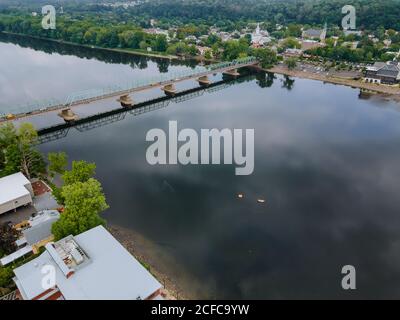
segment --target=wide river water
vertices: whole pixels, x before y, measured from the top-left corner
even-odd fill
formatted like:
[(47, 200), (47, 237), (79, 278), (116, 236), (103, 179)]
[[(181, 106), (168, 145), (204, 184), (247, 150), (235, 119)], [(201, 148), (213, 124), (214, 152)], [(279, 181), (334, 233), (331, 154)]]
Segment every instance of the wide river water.
[[(159, 264), (169, 269), (179, 287), (199, 298), (400, 298), (400, 108), (396, 103), (371, 99), (359, 99), (359, 90), (310, 80), (288, 78), (262, 74), (185, 101), (172, 101), (167, 107), (135, 116), (128, 114), (118, 121), (86, 131), (71, 129), (64, 138), (40, 146), (43, 152), (66, 151), (70, 160), (83, 159), (97, 163), (97, 177), (102, 183), (110, 208), (103, 215), (109, 224), (123, 226), (143, 236), (160, 249)], [(17, 106), (33, 100), (64, 97), (73, 92), (108, 85), (120, 81), (156, 76), (161, 72), (180, 70), (191, 67), (190, 63), (170, 65), (169, 60), (158, 60), (80, 49), (33, 40), (0, 38), (0, 113), (15, 111)], [(146, 162), (146, 133), (152, 128), (161, 128), (167, 132), (169, 120), (177, 120), (179, 129), (255, 129), (255, 170), (251, 176), (235, 176), (234, 165), (173, 165), (151, 166)], [(356, 290), (342, 290), (342, 268), (347, 264), (356, 268)], [(83, 106), (77, 113), (104, 106)], [(160, 96), (159, 89), (146, 95)], [(41, 125), (47, 121), (45, 116), (40, 119)], [(178, 88), (197, 85), (193, 82)], [(262, 197), (266, 203), (256, 202)], [(49, 116), (49, 122), (57, 118)]]

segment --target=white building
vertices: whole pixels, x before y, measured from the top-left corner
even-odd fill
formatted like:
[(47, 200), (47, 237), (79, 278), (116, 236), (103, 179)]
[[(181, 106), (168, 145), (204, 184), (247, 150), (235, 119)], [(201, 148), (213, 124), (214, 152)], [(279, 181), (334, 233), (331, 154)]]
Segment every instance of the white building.
[[(35, 259), (14, 270), (15, 276), (14, 281), (17, 285), (20, 297), (25, 300), (142, 300), (161, 299), (160, 292), (162, 286), (102, 225), (94, 228), (76, 236), (69, 236), (55, 243), (47, 243), (45, 252)], [(44, 281), (44, 275), (49, 275), (49, 281)]]
[(261, 24), (257, 24), (257, 26), (255, 32), (251, 35), (252, 39), (251, 41), (253, 46), (257, 46), (261, 47), (270, 42), (271, 40), (267, 31), (263, 30), (261, 30), (260, 25)]
[(23, 174), (19, 172), (2, 178), (0, 178), (0, 215), (8, 211), (15, 210), (19, 207), (33, 203), (32, 202), (32, 197), (34, 196), (32, 187), (30, 182)]

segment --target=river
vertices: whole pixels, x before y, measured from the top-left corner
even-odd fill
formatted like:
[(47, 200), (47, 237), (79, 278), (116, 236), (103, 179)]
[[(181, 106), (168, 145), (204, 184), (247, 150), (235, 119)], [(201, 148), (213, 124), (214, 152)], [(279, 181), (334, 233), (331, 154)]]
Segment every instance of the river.
[[(105, 126), (83, 131), (71, 129), (64, 138), (41, 145), (42, 152), (66, 151), (70, 160), (83, 159), (97, 164), (97, 177), (102, 183), (110, 208), (103, 215), (109, 224), (123, 226), (143, 236), (157, 246), (162, 254), (152, 257), (170, 271), (179, 286), (199, 298), (247, 299), (312, 298), (400, 298), (400, 196), (400, 109), (394, 102), (360, 99), (356, 89), (303, 79), (293, 79), (263, 74), (183, 102), (176, 101), (163, 108), (135, 116), (129, 115)], [(31, 99), (65, 96), (74, 91), (108, 85), (112, 82), (157, 75), (161, 72), (193, 67), (190, 62), (182, 63), (100, 52), (28, 40), (3, 39), (0, 45), (0, 112), (6, 113)], [(149, 165), (146, 160), (146, 133), (155, 127), (167, 131), (170, 120), (177, 121), (179, 129), (255, 129), (255, 170), (251, 176), (235, 176), (234, 165)], [(356, 268), (357, 290), (343, 290), (341, 270), (347, 264)]]

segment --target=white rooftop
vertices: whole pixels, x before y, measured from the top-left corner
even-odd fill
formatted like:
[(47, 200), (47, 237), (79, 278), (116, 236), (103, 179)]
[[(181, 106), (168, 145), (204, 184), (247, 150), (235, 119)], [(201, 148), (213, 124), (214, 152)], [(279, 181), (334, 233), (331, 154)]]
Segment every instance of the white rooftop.
[[(45, 291), (42, 286), (42, 280), (44, 276), (41, 271), (44, 265), (51, 265), (55, 267), (56, 273), (56, 285), (67, 300), (128, 300), (145, 299), (162, 287), (160, 283), (103, 227), (99, 226), (74, 237), (70, 236), (56, 243), (53, 251), (47, 246), (45, 252), (37, 258), (14, 270), (16, 276), (15, 281), (24, 299), (32, 299)], [(81, 264), (71, 263), (64, 258), (60, 256), (61, 259), (54, 259), (55, 252), (60, 252), (60, 247), (68, 247), (60, 253), (68, 252), (70, 241), (79, 246), (78, 250), (82, 255), (77, 257), (83, 259)], [(65, 277), (69, 269), (75, 272), (69, 278)], [(76, 256), (76, 251), (72, 256), (73, 261)], [(62, 265), (63, 260), (66, 264)]]
[(14, 261), (24, 256), (29, 253), (33, 250), (31, 246), (29, 245), (18, 250), (11, 254), (0, 259), (0, 264), (1, 266), (5, 266)]
[(27, 195), (31, 193), (29, 191), (25, 186), (31, 182), (20, 172), (1, 178), (0, 179), (0, 204), (6, 203)]

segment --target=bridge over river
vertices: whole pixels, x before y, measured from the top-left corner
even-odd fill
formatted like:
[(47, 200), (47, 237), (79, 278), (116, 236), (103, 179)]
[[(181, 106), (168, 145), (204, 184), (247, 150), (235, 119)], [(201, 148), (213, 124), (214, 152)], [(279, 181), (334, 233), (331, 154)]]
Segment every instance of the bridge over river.
[(104, 88), (90, 90), (74, 93), (62, 100), (50, 99), (46, 101), (39, 101), (18, 108), (16, 113), (3, 116), (0, 121), (5, 121), (56, 110), (61, 110), (60, 115), (66, 121), (77, 121), (77, 117), (69, 107), (90, 103), (99, 100), (115, 97), (119, 97), (119, 101), (123, 107), (131, 107), (135, 104), (134, 99), (129, 96), (134, 93), (158, 87), (162, 89), (166, 95), (173, 96), (177, 93), (175, 86), (176, 83), (195, 79), (201, 86), (206, 87), (212, 83), (208, 78), (209, 75), (221, 73), (234, 78), (240, 75), (237, 70), (244, 67), (255, 67), (260, 63), (255, 57), (246, 57), (248, 58), (239, 59), (228, 62), (224, 62), (182, 71), (162, 74), (154, 78), (133, 81), (129, 83), (114, 85)]
[(73, 128), (80, 132), (84, 132), (90, 130), (105, 126), (125, 119), (127, 115), (136, 116), (168, 107), (172, 103), (176, 104), (202, 96), (205, 94), (211, 94), (218, 91), (223, 90), (237, 83), (248, 81), (255, 79), (250, 75), (244, 75), (235, 79), (231, 79), (215, 82), (206, 87), (199, 87), (187, 90), (177, 93), (174, 97), (166, 96), (153, 99), (141, 102), (130, 108), (120, 108), (114, 109), (104, 112), (97, 113), (77, 120), (72, 122), (66, 122), (40, 128), (38, 128), (38, 144), (42, 144), (61, 139), (67, 136), (71, 128)]

